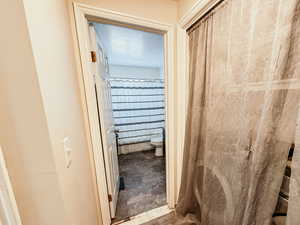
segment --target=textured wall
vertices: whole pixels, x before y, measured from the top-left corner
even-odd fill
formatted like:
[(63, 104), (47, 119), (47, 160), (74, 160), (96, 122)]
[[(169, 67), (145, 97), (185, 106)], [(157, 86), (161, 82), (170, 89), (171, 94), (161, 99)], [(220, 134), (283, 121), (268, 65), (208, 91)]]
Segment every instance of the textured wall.
[[(164, 127), (165, 123), (164, 121), (165, 117), (164, 102), (164, 83), (161, 81), (157, 82), (141, 81), (111, 81), (112, 87), (112, 97), (115, 125), (118, 130), (122, 131), (119, 136), (119, 144), (125, 144), (146, 141), (150, 141), (152, 136), (162, 135), (162, 131), (161, 127)], [(129, 132), (123, 132), (127, 130)]]

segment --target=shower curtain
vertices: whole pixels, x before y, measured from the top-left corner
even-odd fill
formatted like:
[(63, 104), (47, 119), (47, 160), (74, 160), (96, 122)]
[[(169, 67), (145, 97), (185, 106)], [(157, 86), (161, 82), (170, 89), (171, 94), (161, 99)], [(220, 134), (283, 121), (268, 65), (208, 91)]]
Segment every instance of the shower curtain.
[(225, 225), (270, 225), (283, 177), (290, 146), (296, 144), (293, 162), (287, 225), (300, 225), (299, 187), (300, 181), (300, 130), (297, 126), (300, 121), (299, 103), (300, 97), (300, 0), (224, 0), (188, 30), (190, 47), (190, 91), (186, 132), (182, 181), (176, 213), (178, 219), (177, 224)]

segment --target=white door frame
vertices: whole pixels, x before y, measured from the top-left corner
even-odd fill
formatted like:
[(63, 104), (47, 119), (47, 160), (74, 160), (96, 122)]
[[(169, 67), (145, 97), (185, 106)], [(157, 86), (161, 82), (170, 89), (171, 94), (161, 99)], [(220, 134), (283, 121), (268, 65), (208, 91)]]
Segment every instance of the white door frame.
[[(10, 181), (2, 152), (1, 145), (0, 148), (0, 225), (5, 225), (6, 223), (10, 225), (22, 225), (17, 206), (15, 198)], [(4, 219), (4, 221), (1, 220)]]
[(103, 224), (106, 225), (111, 223), (104, 165), (104, 161), (101, 148), (101, 141), (98, 123), (97, 111), (95, 111), (95, 95), (93, 87), (93, 78), (89, 67), (90, 55), (87, 36), (87, 19), (92, 21), (99, 20), (111, 21), (113, 23), (121, 24), (145, 30), (161, 33), (164, 37), (165, 72), (166, 124), (166, 165), (167, 201), (169, 208), (174, 208), (176, 199), (176, 128), (175, 121), (176, 123), (175, 113), (176, 107), (175, 91), (176, 79), (174, 71), (175, 65), (174, 61), (175, 33), (176, 26), (147, 19), (91, 6), (74, 2), (73, 4), (74, 10), (77, 34), (81, 63), (82, 76), (79, 80), (83, 102), (82, 105), (85, 113), (88, 119), (87, 129), (89, 142), (91, 145), (96, 173), (97, 188), (99, 197), (99, 202)]
[(178, 76), (177, 81), (177, 89), (180, 93), (177, 98), (178, 98), (177, 117), (178, 124), (177, 125), (177, 163), (177, 178), (176, 182), (177, 190), (176, 197), (178, 194), (181, 182), (182, 165), (183, 159), (185, 128), (187, 108), (188, 99), (189, 91), (189, 41), (187, 31), (190, 27), (208, 12), (217, 4), (224, 0), (198, 0), (183, 16), (180, 20), (177, 26), (177, 72)]

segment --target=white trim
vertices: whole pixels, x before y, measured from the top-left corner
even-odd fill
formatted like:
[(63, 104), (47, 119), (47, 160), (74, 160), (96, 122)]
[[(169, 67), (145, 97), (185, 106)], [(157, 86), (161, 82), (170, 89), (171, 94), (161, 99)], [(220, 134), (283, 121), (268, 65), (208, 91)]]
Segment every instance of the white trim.
[(176, 124), (175, 126), (176, 120), (175, 115), (176, 105), (176, 101), (175, 88), (176, 80), (174, 68), (175, 68), (174, 58), (174, 40), (175, 30), (173, 26), (166, 30), (164, 37), (165, 67), (164, 66), (165, 74), (165, 101), (166, 123), (165, 128), (166, 134), (166, 172), (167, 202), (169, 207), (174, 209), (176, 198), (176, 186), (175, 184), (176, 176)]
[(175, 27), (172, 25), (130, 15), (90, 6), (83, 4), (73, 2), (76, 27), (80, 53), (82, 76), (79, 80), (83, 102), (82, 105), (88, 119), (87, 130), (92, 147), (93, 157), (96, 173), (97, 186), (102, 219), (104, 225), (110, 224), (111, 220), (109, 210), (109, 205), (107, 193), (103, 154), (102, 156), (100, 147), (101, 139), (99, 133), (99, 127), (97, 123), (98, 118), (95, 111), (95, 107), (92, 76), (88, 64), (90, 54), (88, 44), (87, 18), (105, 19), (110, 21), (129, 25), (143, 29), (149, 29), (164, 35), (165, 45), (165, 75), (166, 115), (166, 161), (167, 183), (167, 202), (169, 208), (175, 208), (176, 192), (176, 145), (175, 104), (175, 92), (176, 78), (174, 74), (175, 62), (174, 64)]
[(17, 206), (16, 202), (12, 188), (8, 174), (1, 147), (0, 148), (0, 224), (3, 225), (7, 224), (12, 225), (22, 225)]
[(104, 162), (104, 158), (102, 152), (100, 133), (100, 129), (98, 123), (97, 113), (93, 110), (88, 110), (96, 107), (96, 102), (88, 99), (95, 99), (95, 93), (93, 90), (93, 77), (90, 73), (89, 63), (89, 52), (88, 31), (87, 21), (84, 13), (79, 9), (81, 8), (74, 7), (75, 18), (76, 22), (77, 31), (77, 35), (79, 43), (79, 47), (81, 60), (82, 76), (83, 85), (79, 85), (84, 88), (84, 95), (83, 97), (85, 104), (83, 107), (88, 114), (89, 124), (88, 123), (89, 130), (88, 137), (92, 143), (93, 155), (94, 164), (96, 172), (97, 187), (99, 198), (99, 203), (101, 210), (102, 220), (103, 224), (110, 224), (111, 220), (110, 216), (108, 194), (107, 187), (103, 187), (103, 184), (106, 184), (105, 169)]
[(131, 15), (114, 11), (96, 7), (80, 3), (74, 2), (73, 4), (75, 9), (79, 10), (82, 13), (86, 16), (96, 17), (113, 21), (115, 22), (124, 23), (131, 25), (148, 28), (153, 29), (155, 29), (162, 32), (163, 33), (167, 32), (172, 29), (173, 29), (173, 25), (165, 23), (162, 23), (157, 21)]
[(186, 14), (180, 19), (179, 24), (184, 30), (186, 30), (190, 27), (198, 20), (204, 15), (217, 4), (224, 0), (198, 0)]
[(177, 72), (178, 76), (177, 81), (177, 91), (178, 89), (177, 100), (178, 102), (176, 111), (177, 113), (177, 137), (177, 170), (176, 172), (177, 176), (176, 185), (177, 189), (176, 196), (178, 197), (181, 181), (182, 168), (183, 158), (184, 143), (185, 133), (185, 127), (186, 121), (188, 93), (189, 88), (188, 85), (188, 56), (189, 58), (188, 49), (188, 37), (185, 30), (178, 26), (177, 29), (177, 56), (178, 54)]
[(129, 221), (118, 223), (118, 222), (114, 224), (118, 225), (116, 224), (127, 225), (136, 225), (143, 224), (147, 222), (151, 221), (157, 218), (168, 215), (168, 214), (172, 213), (173, 210), (169, 209), (170, 208), (166, 205), (158, 208), (156, 208), (151, 210), (137, 215), (133, 217), (131, 217)]

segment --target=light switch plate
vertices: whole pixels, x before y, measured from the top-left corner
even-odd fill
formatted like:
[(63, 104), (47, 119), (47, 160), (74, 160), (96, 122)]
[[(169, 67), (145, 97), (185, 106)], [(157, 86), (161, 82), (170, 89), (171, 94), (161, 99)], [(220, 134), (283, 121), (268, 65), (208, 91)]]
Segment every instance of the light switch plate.
[(69, 168), (71, 166), (72, 162), (72, 151), (70, 139), (69, 137), (64, 137), (62, 143), (63, 141), (63, 147), (65, 158), (65, 162), (66, 168)]

